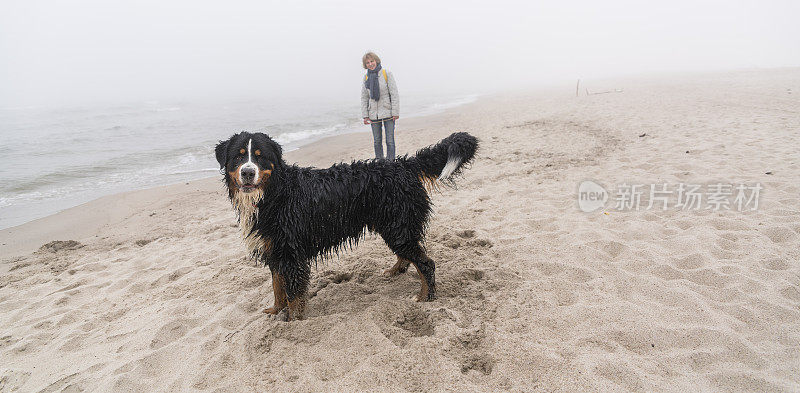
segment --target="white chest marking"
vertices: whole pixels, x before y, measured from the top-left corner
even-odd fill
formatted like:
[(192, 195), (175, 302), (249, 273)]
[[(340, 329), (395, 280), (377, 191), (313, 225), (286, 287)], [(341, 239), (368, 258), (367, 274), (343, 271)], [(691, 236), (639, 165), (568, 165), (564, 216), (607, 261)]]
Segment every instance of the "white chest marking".
[(258, 210), (257, 205), (263, 196), (263, 191), (259, 189), (249, 193), (237, 192), (232, 200), (232, 204), (237, 211), (239, 216), (239, 225), (245, 245), (251, 254), (259, 255), (265, 251), (265, 242), (257, 233), (252, 231), (258, 220)]

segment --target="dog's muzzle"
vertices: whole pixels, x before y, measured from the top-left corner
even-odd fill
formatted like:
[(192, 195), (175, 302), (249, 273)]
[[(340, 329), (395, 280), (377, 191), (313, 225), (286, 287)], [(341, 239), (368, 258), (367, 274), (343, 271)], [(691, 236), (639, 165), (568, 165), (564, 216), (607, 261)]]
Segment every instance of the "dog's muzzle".
[(241, 190), (247, 192), (251, 191), (256, 188), (257, 178), (257, 169), (251, 166), (244, 166), (240, 168), (239, 174), (240, 178)]
[(255, 169), (249, 168), (243, 168), (241, 171), (241, 175), (244, 183), (253, 183), (255, 179), (255, 175), (256, 173)]

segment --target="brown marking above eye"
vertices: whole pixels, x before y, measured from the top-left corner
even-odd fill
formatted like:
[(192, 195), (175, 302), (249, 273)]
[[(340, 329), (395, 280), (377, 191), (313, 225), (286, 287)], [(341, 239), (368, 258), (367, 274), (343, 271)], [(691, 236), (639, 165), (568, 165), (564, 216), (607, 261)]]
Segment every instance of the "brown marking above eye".
[(242, 154), (246, 153), (245, 152), (245, 149), (243, 148), (241, 149), (240, 149), (239, 153)]
[(260, 150), (257, 149), (255, 152), (256, 157), (257, 156), (260, 156), (261, 154)]

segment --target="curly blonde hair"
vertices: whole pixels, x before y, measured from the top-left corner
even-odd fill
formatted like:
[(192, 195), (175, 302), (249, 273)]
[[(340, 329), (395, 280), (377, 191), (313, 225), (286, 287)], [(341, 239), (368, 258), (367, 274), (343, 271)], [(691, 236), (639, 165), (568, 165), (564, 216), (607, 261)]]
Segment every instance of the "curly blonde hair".
[(368, 52), (363, 55), (362, 60), (362, 64), (364, 69), (368, 69), (366, 65), (367, 60), (371, 58), (372, 59), (378, 64), (382, 63), (381, 62), (380, 58), (373, 52)]

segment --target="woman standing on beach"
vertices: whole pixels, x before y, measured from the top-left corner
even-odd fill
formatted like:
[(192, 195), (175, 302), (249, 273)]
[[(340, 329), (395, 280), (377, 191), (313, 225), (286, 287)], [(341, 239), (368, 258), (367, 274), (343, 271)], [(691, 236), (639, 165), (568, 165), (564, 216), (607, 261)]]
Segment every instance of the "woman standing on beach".
[(384, 158), (382, 143), (382, 127), (385, 131), (387, 152), (386, 159), (394, 160), (395, 155), (395, 147), (394, 136), (395, 122), (399, 117), (399, 95), (393, 74), (382, 68), (380, 59), (374, 52), (367, 52), (362, 58), (362, 66), (368, 70), (362, 85), (361, 100), (362, 117), (364, 124), (371, 124), (374, 141), (375, 158)]

